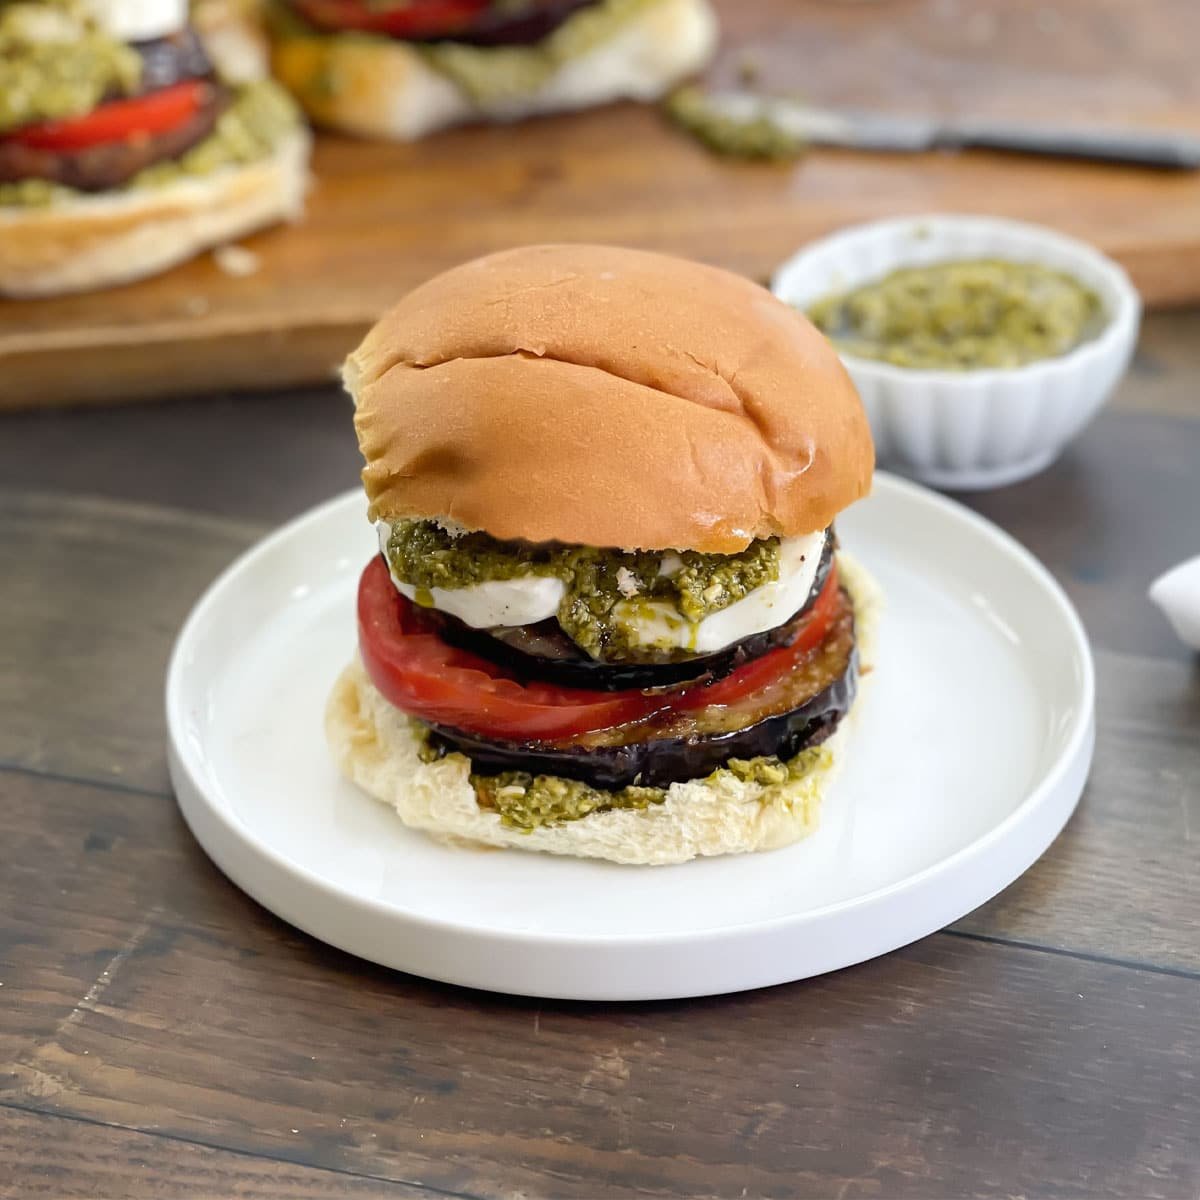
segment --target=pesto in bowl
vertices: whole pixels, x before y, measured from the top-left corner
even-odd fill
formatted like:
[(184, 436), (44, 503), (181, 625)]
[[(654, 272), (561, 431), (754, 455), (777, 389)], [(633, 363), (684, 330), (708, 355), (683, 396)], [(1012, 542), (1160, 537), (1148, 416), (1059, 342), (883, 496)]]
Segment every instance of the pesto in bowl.
[(948, 261), (900, 268), (846, 292), (823, 297), (807, 308), (807, 316), (845, 354), (914, 369), (959, 371), (1014, 368), (1064, 355), (1100, 333), (1105, 319), (1099, 296), (1071, 275), (1037, 263), (987, 259)]
[[(1137, 338), (1142, 304), (1123, 268), (1095, 247), (1049, 228), (1005, 218), (932, 212), (872, 222), (838, 231), (808, 244), (776, 269), (771, 290), (801, 313), (811, 313), (831, 337), (861, 397), (871, 425), (878, 461), (936, 486), (963, 489), (996, 488), (1028, 477), (1048, 466), (1103, 405), (1127, 367)], [(891, 280), (900, 294), (899, 304), (882, 303), (877, 328), (852, 315), (843, 299)], [(922, 277), (934, 285), (924, 290), (915, 313), (913, 279)], [(896, 344), (872, 357), (872, 341)], [(940, 314), (936, 302), (948, 298), (949, 312)]]

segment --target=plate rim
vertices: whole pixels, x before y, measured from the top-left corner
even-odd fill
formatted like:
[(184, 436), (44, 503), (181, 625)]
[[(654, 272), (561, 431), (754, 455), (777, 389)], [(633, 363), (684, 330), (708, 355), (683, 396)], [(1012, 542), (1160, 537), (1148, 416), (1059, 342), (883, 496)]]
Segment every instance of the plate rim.
[[(1095, 717), (1095, 668), (1090, 642), (1082, 621), (1059, 582), (1031, 552), (1003, 529), (958, 501), (888, 472), (877, 470), (872, 494), (881, 486), (957, 517), (1032, 575), (1065, 622), (1082, 669), (1080, 695), (1069, 732), (1055, 760), (1019, 804), (1000, 821), (961, 848), (915, 872), (869, 892), (807, 910), (693, 930), (644, 933), (634, 931), (578, 933), (493, 928), (414, 911), (379, 898), (350, 892), (283, 854), (242, 822), (224, 803), (212, 800), (198, 777), (188, 741), (181, 735), (186, 715), (182, 695), (186, 651), (208, 613), (235, 580), (307, 524), (363, 500), (360, 488), (347, 490), (298, 514), (243, 551), (201, 593), (180, 629), (169, 657), (164, 690), (169, 771), (177, 802), (192, 833), (223, 873), (267, 908), (277, 911), (255, 886), (233, 875), (197, 828), (189, 809), (197, 802), (233, 838), (302, 885), (330, 899), (428, 932), (483, 939), (505, 947), (626, 949), (681, 948), (716, 939), (782, 934), (837, 917), (848, 917), (911, 892), (921, 892), (943, 875), (951, 876), (994, 848), (1049, 801), (1069, 775), (1080, 770), (1079, 756), (1084, 754), (1083, 783), (1090, 770)], [(1051, 834), (1024, 868), (975, 904), (983, 902), (1016, 879), (1048, 848), (1076, 807), (1083, 784)], [(863, 959), (850, 957), (844, 965)]]

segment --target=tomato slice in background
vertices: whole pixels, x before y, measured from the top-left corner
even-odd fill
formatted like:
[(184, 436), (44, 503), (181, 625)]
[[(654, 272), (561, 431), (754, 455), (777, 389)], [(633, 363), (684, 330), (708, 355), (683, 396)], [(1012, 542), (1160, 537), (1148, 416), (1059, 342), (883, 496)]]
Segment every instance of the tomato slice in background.
[(177, 128), (195, 115), (211, 91), (211, 85), (199, 80), (188, 80), (142, 96), (103, 103), (84, 116), (50, 121), (28, 126), (8, 135), (6, 139), (40, 150), (63, 152), (84, 150), (96, 145), (125, 140), (133, 136), (161, 134)]
[(369, 677), (386, 699), (397, 707), (424, 720), (487, 735), (519, 740), (554, 740), (630, 722), (670, 706), (662, 696), (648, 696), (640, 692), (597, 692), (563, 688), (543, 682), (519, 683), (482, 658), (446, 644), (437, 633), (424, 628), (417, 607), (396, 591), (382, 557), (370, 561), (360, 579), (357, 610), (360, 653)]
[(450, 34), (468, 28), (476, 17), (488, 8), (489, 0), (414, 0), (391, 7), (383, 7), (360, 0), (292, 0), (295, 9), (312, 24), (325, 31), (353, 31), (377, 33), (396, 37)]
[(674, 698), (672, 707), (683, 711), (701, 706), (734, 704), (767, 686), (805, 658), (824, 640), (839, 609), (839, 592), (836, 562), (831, 568), (821, 592), (811, 606), (808, 616), (792, 643), (770, 651), (746, 664), (726, 677), (706, 686), (683, 691)]

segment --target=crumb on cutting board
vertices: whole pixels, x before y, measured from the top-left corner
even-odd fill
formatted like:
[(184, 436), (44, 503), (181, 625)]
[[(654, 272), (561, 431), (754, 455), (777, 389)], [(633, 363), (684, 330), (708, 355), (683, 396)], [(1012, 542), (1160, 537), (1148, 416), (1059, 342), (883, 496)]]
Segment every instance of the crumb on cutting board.
[(235, 244), (228, 244), (216, 248), (213, 252), (213, 258), (218, 268), (226, 274), (238, 278), (246, 277), (257, 273), (262, 265), (259, 255), (246, 247)]

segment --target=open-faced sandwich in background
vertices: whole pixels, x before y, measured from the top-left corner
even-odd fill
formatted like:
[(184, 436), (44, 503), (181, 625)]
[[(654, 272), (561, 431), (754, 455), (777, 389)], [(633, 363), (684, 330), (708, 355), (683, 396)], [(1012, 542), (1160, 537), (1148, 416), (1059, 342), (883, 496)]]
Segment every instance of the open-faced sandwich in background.
[(224, 241), (300, 213), (306, 184), (309, 137), (291, 97), (269, 79), (231, 87), (218, 78), (188, 18), (186, 0), (0, 0), (0, 295), (35, 296), (103, 287), (154, 273)]
[(833, 519), (870, 488), (874, 450), (860, 401), (830, 344), (799, 314), (750, 281), (715, 268), (640, 251), (578, 245), (532, 247), (495, 254), (444, 273), (412, 292), (379, 322), (345, 366), (365, 468), (362, 476), (381, 548), (362, 574), (358, 595), (359, 655), (337, 682), (327, 710), (327, 736), (344, 773), (413, 826), (444, 837), (639, 864), (781, 847), (811, 832), (841, 745), (878, 599), (870, 577), (838, 548)]
[(707, 0), (268, 0), (275, 72), (319, 124), (369, 138), (411, 140), (443, 127), (479, 119), (510, 120), (535, 114), (577, 109), (622, 99), (654, 100), (710, 59), (716, 40), (716, 22)]

